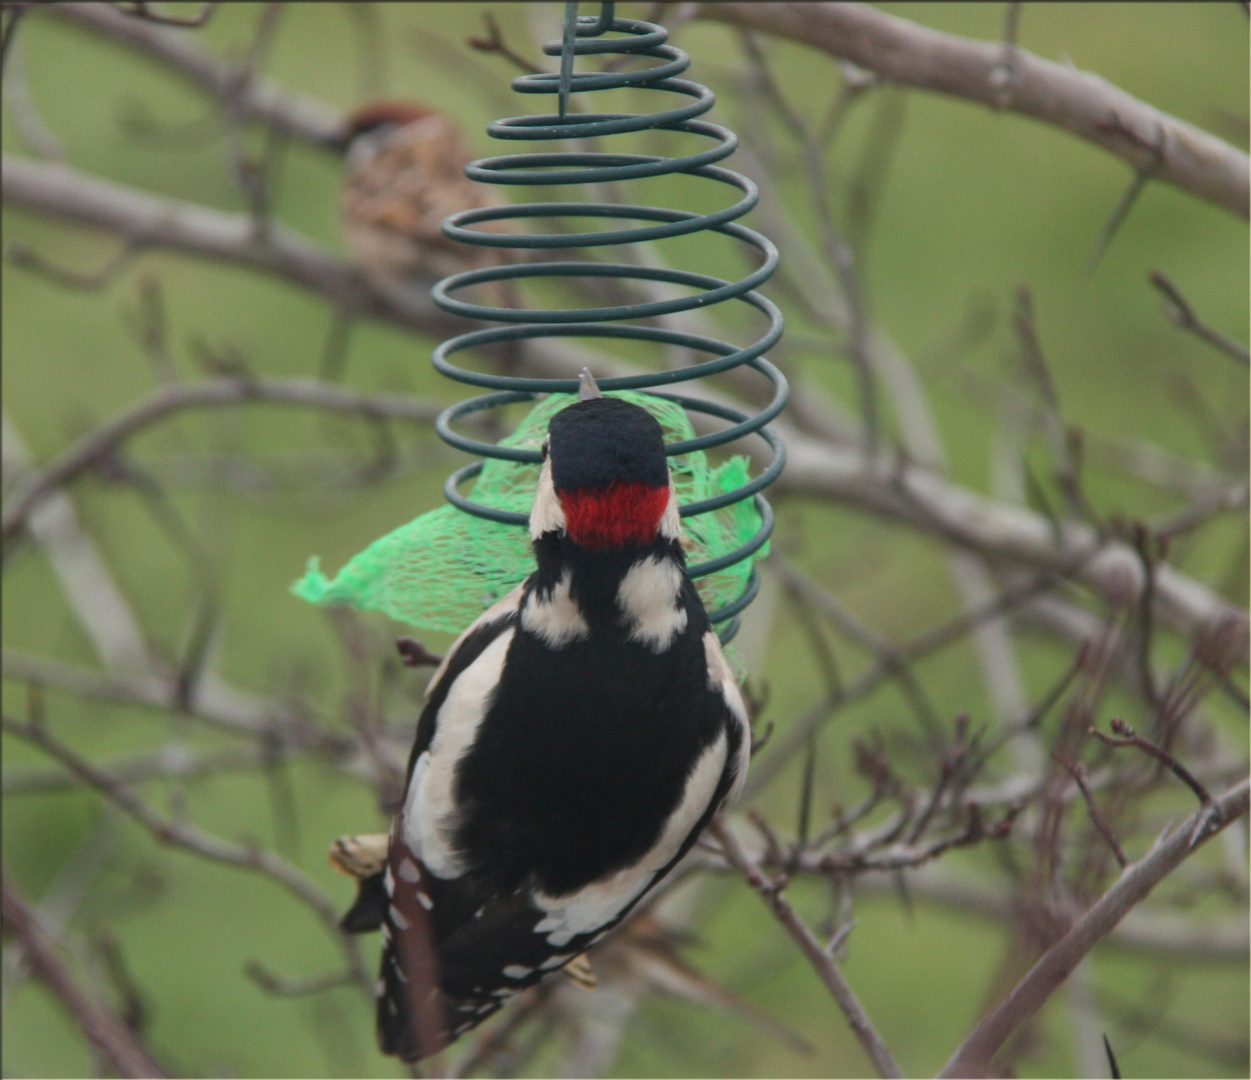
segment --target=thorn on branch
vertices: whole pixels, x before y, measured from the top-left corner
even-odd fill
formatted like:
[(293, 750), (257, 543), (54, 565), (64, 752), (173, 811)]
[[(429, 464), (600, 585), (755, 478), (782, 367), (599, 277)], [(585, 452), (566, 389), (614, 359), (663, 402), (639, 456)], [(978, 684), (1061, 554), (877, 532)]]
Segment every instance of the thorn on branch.
[(1212, 802), (1211, 796), (1199, 781), (1175, 758), (1166, 751), (1149, 740), (1137, 734), (1129, 724), (1118, 718), (1113, 718), (1109, 724), (1117, 737), (1110, 736), (1091, 726), (1090, 733), (1109, 746), (1133, 746), (1169, 768), (1192, 790), (1203, 806), (1209, 806)]
[(1157, 122), (1157, 129), (1153, 139), (1149, 141), (1114, 114), (1112, 121), (1099, 127), (1124, 137), (1141, 148), (1148, 150), (1152, 156), (1150, 161), (1137, 169), (1133, 178), (1100, 233), (1087, 264), (1087, 273), (1093, 275), (1101, 260), (1147, 183), (1164, 162), (1168, 135), (1164, 125)]
[(1115, 1057), (1106, 1033), (1103, 1033), (1102, 1038), (1105, 1051), (1109, 1064), (1110, 1073), (1113, 1080), (1120, 1080), (1121, 1074), (1116, 1057)]

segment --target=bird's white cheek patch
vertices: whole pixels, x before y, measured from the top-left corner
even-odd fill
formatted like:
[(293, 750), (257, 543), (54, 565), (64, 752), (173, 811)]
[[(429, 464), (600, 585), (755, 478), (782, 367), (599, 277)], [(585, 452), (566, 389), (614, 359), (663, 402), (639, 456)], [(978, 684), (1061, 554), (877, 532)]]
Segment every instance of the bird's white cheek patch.
[(475, 740), (478, 729), (491, 705), (515, 630), (509, 628), (499, 635), (454, 681), (438, 714), (436, 730), (429, 749), (422, 753), (415, 764), (403, 816), (404, 839), (431, 872), (441, 878), (457, 877), (464, 869), (451, 843), (457, 812), (454, 789), (456, 765)]
[(668, 558), (649, 556), (634, 564), (624, 576), (618, 590), (617, 603), (630, 625), (629, 638), (649, 647), (658, 653), (664, 651), (687, 625), (687, 611), (677, 603), (682, 581), (679, 565)]
[(566, 530), (565, 514), (555, 490), (551, 474), (551, 463), (549, 459), (544, 461), (537, 486), (534, 503), (530, 516), (530, 535), (532, 539), (537, 539), (549, 532)]
[(535, 933), (546, 934), (549, 945), (560, 949), (576, 936), (598, 930), (615, 919), (652, 884), (656, 876), (674, 857), (708, 806), (725, 767), (726, 741), (724, 734), (719, 737), (704, 751), (688, 777), (681, 800), (665, 824), (657, 843), (639, 862), (570, 894), (552, 896), (536, 891), (532, 900), (545, 915), (534, 928)]
[(659, 526), (659, 534), (669, 540), (681, 540), (682, 532), (678, 501), (671, 476), (669, 500)]
[(574, 641), (586, 638), (590, 634), (590, 629), (578, 605), (571, 595), (570, 575), (567, 570), (548, 596), (535, 590), (527, 598), (521, 612), (520, 621), (523, 628), (541, 638), (553, 649), (559, 649)]

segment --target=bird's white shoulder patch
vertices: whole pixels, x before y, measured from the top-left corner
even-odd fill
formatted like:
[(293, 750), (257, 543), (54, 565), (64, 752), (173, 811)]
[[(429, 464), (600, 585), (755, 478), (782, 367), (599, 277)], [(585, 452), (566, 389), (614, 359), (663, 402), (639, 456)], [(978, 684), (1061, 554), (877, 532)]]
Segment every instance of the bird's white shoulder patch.
[(677, 563), (666, 557), (648, 556), (635, 563), (625, 574), (618, 589), (617, 603), (630, 625), (629, 639), (646, 645), (658, 653), (664, 651), (685, 628), (688, 620), (687, 611), (678, 603), (683, 574)]
[(515, 631), (511, 626), (499, 635), (451, 684), (436, 719), (436, 728), (429, 748), (421, 754), (415, 764), (403, 813), (404, 839), (430, 872), (441, 878), (457, 877), (464, 870), (451, 842), (457, 815), (454, 786), (456, 765), (474, 742), (478, 729), (491, 705)]
[(571, 576), (567, 569), (550, 593), (542, 593), (536, 589), (526, 599), (521, 611), (520, 623), (525, 630), (543, 639), (550, 648), (559, 649), (573, 641), (586, 638), (590, 633), (590, 628), (571, 592)]
[(704, 641), (709, 683), (710, 687), (720, 692), (732, 715), (739, 725), (741, 734), (738, 755), (736, 776), (732, 787), (725, 800), (728, 805), (737, 800), (745, 783), (751, 752), (752, 737), (747, 709), (741, 692), (715, 632), (711, 630), (704, 635)]
[(577, 936), (594, 931), (615, 919), (652, 884), (658, 874), (675, 856), (709, 805), (724, 770), (727, 745), (724, 734), (720, 734), (703, 752), (688, 777), (681, 800), (667, 821), (656, 844), (637, 862), (572, 893), (553, 896), (536, 891), (532, 900), (545, 916), (535, 927), (535, 932), (547, 935), (548, 944), (559, 949)]
[(445, 655), (426, 687), (425, 698), (429, 698), (443, 678), (453, 658), (468, 637), (483, 626), (498, 621), (517, 609), (521, 602), (525, 583), (517, 586), (494, 604), (485, 610), (467, 629), (462, 632)]

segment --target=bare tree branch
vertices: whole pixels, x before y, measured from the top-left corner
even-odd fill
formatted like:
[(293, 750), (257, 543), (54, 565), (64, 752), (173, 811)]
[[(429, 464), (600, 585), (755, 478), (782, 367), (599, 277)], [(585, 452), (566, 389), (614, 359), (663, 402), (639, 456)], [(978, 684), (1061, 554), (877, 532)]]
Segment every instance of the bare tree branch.
[(1159, 841), (1146, 856), (1126, 869), (1116, 883), (1058, 941), (1049, 948), (1011, 992), (977, 1026), (940, 1071), (938, 1077), (965, 1077), (986, 1075), (994, 1055), (1018, 1026), (1034, 1015), (1093, 946), (1110, 933), (1122, 918), (1201, 844), (1247, 813), (1251, 781), (1244, 780), (1195, 814)]
[(885, 80), (960, 97), (1029, 116), (1083, 137), (1128, 162), (1134, 168), (1247, 218), (1251, 168), (1247, 155), (1215, 136), (1144, 103), (1100, 77), (1048, 61), (1014, 46), (1011, 81), (1003, 80), (1004, 44), (978, 41), (942, 33), (860, 3), (806, 2), (802, 3), (701, 3), (699, 16), (792, 39), (850, 61)]
[[(1131, 911), (1114, 929), (1106, 940), (1108, 945), (1177, 960), (1186, 959), (1239, 964), (1245, 961), (1251, 937), (1244, 919), (1236, 916), (1211, 925), (1196, 925), (1193, 920), (1167, 911), (1153, 910), (1144, 905)], [(962, 868), (955, 871), (940, 862), (908, 870), (908, 888), (910, 893), (959, 914), (972, 914), (1006, 923), (1016, 916), (1019, 899), (1007, 890), (976, 880)], [(865, 892), (888, 894), (898, 890), (893, 877), (869, 875), (859, 879), (857, 888)], [(1080, 913), (1072, 912), (1072, 920), (1076, 919)]]
[[(178, 30), (127, 14), (110, 4), (82, 2), (40, 5), (40, 9), (70, 20), (148, 55), (223, 100), (235, 93), (237, 72), (234, 66), (205, 52), (194, 39)], [(261, 80), (255, 80), (240, 100), (244, 113), (262, 119), (278, 128), (316, 144), (334, 147), (341, 145), (343, 133), (342, 119), (322, 104)]]
[(261, 236), (257, 236), (251, 215), (234, 214), (160, 197), (84, 174), (69, 167), (39, 163), (5, 155), (0, 170), (5, 201), (114, 231), (135, 245), (165, 248), (260, 268), (333, 299), (342, 309), (391, 319), (434, 336), (444, 336), (450, 328), (464, 326), (439, 312), (420, 289), (385, 294), (373, 289), (350, 266), (275, 223)]
[(827, 952), (783, 895), (779, 884), (767, 878), (756, 864), (746, 855), (732, 832), (718, 816), (709, 827), (709, 831), (718, 841), (727, 860), (738, 869), (771, 909), (779, 921), (799, 946), (844, 1013), (853, 1031), (882, 1077), (900, 1077), (904, 1075), (845, 979), (832, 955)]
[(161, 387), (111, 421), (98, 427), (64, 450), (52, 462), (30, 475), (8, 499), (3, 510), (3, 537), (7, 544), (41, 501), (87, 469), (106, 460), (126, 440), (145, 427), (177, 411), (192, 408), (215, 407), (253, 402), (307, 406), (375, 418), (391, 418), (430, 424), (442, 409), (435, 403), (403, 395), (368, 395), (312, 379), (289, 379), (267, 380), (241, 376), (189, 384), (179, 383)]
[[(72, 502), (64, 492), (51, 492), (41, 506), (32, 506), (26, 520), (32, 536), (43, 549), (68, 601), (104, 666), (123, 674), (151, 672), (154, 660), (132, 604), (117, 583), (95, 541), (82, 526)], [(6, 411), (1, 416), (3, 433), (2, 454), (6, 480), (34, 470), (19, 429)]]
[[(39, 685), (51, 686), (81, 697), (143, 706), (163, 710), (179, 710), (178, 681), (174, 674), (125, 675), (100, 673), (83, 667), (11, 650), (5, 650), (1, 657), (3, 675)], [(238, 735), (295, 738), (297, 732), (307, 732), (310, 726), (290, 705), (240, 691), (223, 692), (221, 686), (208, 693), (202, 679), (191, 698), (182, 703), (190, 714), (213, 726)]]
[(367, 989), (372, 985), (356, 941), (339, 930), (339, 912), (337, 904), (320, 890), (300, 869), (279, 856), (256, 845), (233, 844), (203, 832), (192, 825), (161, 816), (129, 789), (102, 770), (90, 764), (52, 736), (42, 725), (24, 722), (5, 716), (2, 721), (3, 730), (27, 741), (47, 752), (89, 787), (97, 791), (155, 835), (160, 841), (184, 848), (211, 860), (254, 870), (276, 881), (307, 905), (318, 916), (344, 953), (360, 985)]
[[(238, 771), (256, 770), (273, 761), (277, 751), (259, 747), (237, 747), (211, 752), (199, 752), (185, 745), (171, 743), (154, 752), (101, 763), (97, 766), (119, 783), (129, 785), (155, 779), (188, 778)], [(81, 785), (76, 779), (62, 770), (27, 769), (3, 774), (2, 790), (4, 795), (23, 795), (75, 789)]]
[(62, 1002), (95, 1051), (124, 1077), (164, 1077), (169, 1075), (153, 1059), (134, 1033), (106, 1007), (91, 997), (75, 980), (57, 954), (52, 942), (44, 932), (34, 911), (18, 893), (6, 875), (2, 881), (3, 919), (6, 929), (22, 942), (27, 960), (41, 979)]
[[(1050, 568), (1072, 566), (1074, 575), (1101, 595), (1122, 601), (1136, 597), (1143, 584), (1137, 557), (1126, 544), (1102, 543), (1093, 528), (1068, 523), (1058, 532), (1046, 518), (1023, 507), (998, 504), (950, 482), (928, 469), (883, 455), (868, 461), (858, 449), (835, 446), (800, 433), (782, 421), (774, 424), (788, 445), (788, 465), (778, 484), (781, 490), (846, 500), (887, 517), (936, 534), (988, 557)], [(378, 293), (348, 267), (287, 230), (274, 225), (260, 241), (253, 235), (249, 218), (164, 199), (85, 176), (58, 166), (6, 158), (3, 163), (3, 195), (20, 204), (108, 228), (139, 241), (259, 267), (334, 299), (338, 303), (439, 337), (458, 325), (425, 304), (416, 291), (397, 295)], [(1154, 582), (1161, 617), (1192, 632), (1225, 619), (1247, 620), (1245, 615), (1200, 584), (1161, 563)], [(520, 350), (528, 372), (575, 379), (587, 360), (586, 350), (549, 339)], [(597, 359), (597, 373), (634, 375), (639, 369), (622, 361)]]

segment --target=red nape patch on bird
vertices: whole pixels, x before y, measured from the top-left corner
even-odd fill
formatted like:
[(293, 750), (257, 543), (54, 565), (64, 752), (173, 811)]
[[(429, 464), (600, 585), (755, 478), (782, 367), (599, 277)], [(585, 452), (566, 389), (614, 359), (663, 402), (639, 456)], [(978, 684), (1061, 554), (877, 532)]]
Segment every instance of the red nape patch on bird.
[(566, 532), (576, 543), (594, 550), (649, 545), (655, 540), (669, 497), (669, 488), (655, 488), (642, 483), (618, 483), (602, 489), (585, 489), (557, 493), (566, 517)]

